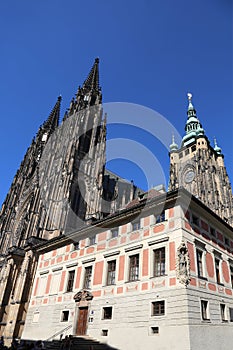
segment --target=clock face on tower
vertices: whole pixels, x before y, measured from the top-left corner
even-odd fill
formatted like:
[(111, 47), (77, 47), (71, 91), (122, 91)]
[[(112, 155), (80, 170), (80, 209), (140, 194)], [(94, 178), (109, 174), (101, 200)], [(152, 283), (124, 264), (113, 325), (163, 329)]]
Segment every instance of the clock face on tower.
[(185, 183), (190, 183), (194, 180), (195, 174), (195, 172), (193, 168), (190, 167), (188, 168), (184, 171), (183, 179)]

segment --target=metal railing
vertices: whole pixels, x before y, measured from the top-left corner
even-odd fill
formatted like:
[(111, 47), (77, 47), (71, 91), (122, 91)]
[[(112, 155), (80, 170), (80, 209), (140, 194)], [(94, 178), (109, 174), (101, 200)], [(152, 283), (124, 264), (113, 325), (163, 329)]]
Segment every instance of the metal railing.
[(54, 339), (58, 336), (60, 335), (64, 335), (65, 332), (69, 330), (72, 326), (73, 325), (70, 325), (61, 330), (57, 332), (51, 336), (47, 339), (44, 341), (50, 341)]

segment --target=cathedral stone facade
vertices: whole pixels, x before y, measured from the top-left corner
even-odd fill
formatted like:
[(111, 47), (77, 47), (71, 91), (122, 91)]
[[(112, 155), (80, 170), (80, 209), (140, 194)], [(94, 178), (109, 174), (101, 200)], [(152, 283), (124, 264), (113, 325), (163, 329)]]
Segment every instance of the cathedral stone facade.
[(186, 133), (179, 148), (173, 139), (170, 149), (170, 177), (168, 193), (160, 186), (143, 193), (131, 182), (122, 179), (105, 168), (106, 135), (107, 119), (102, 110), (102, 96), (99, 84), (99, 62), (97, 58), (87, 78), (79, 89), (59, 125), (61, 96), (57, 101), (51, 113), (34, 138), (14, 179), (1, 211), (0, 232), (0, 333), (9, 342), (14, 337), (29, 339), (58, 339), (66, 334), (96, 338), (120, 350), (163, 349), (199, 349), (230, 350), (233, 321), (233, 223), (232, 190), (224, 164), (223, 155), (215, 140), (213, 148), (198, 119), (189, 94), (188, 117), (185, 128)]

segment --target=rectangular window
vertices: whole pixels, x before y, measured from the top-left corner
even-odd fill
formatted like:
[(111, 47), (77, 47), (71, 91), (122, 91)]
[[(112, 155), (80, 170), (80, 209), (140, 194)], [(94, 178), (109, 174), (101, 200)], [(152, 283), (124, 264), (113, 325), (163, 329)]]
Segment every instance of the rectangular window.
[(96, 242), (96, 235), (92, 235), (94, 236), (89, 237), (89, 245), (94, 245)]
[(159, 334), (159, 327), (151, 327), (151, 334)]
[(208, 305), (208, 301), (204, 300), (201, 300), (201, 311), (202, 319), (205, 320), (209, 320)]
[(215, 259), (215, 271), (216, 279), (217, 283), (220, 283), (220, 268), (219, 270), (220, 260), (216, 258)]
[(62, 310), (61, 318), (61, 322), (67, 322), (69, 318), (69, 311), (67, 310), (63, 311)]
[(118, 237), (119, 232), (119, 228), (117, 226), (116, 228), (112, 228), (111, 231), (111, 238), (114, 238)]
[(161, 316), (165, 315), (165, 301), (163, 300), (160, 301), (152, 302), (152, 316)]
[(155, 223), (158, 224), (156, 223), (160, 223), (164, 221), (165, 221), (165, 211), (163, 211), (163, 212), (156, 216), (155, 219)]
[(79, 242), (75, 242), (74, 244), (73, 242), (73, 250), (79, 250)]
[(233, 265), (230, 265), (230, 269), (231, 281), (232, 289), (233, 287)]
[(224, 321), (222, 322), (227, 321), (226, 316), (226, 308), (225, 304), (220, 304), (220, 306), (221, 320)]
[(108, 330), (107, 329), (103, 329), (101, 332), (101, 335), (104, 336), (108, 336)]
[(233, 308), (229, 308), (230, 322), (233, 322)]
[(139, 279), (139, 254), (136, 254), (129, 257), (130, 261), (129, 268), (129, 281), (135, 281)]
[(40, 313), (41, 312), (37, 311), (33, 313), (33, 317), (32, 322), (34, 323), (38, 323), (39, 321)]
[(108, 267), (107, 274), (107, 285), (114, 285), (115, 283), (116, 266), (116, 260), (112, 260), (114, 261), (108, 261), (108, 265), (107, 269)]
[(75, 270), (70, 270), (72, 271), (68, 271), (68, 279), (66, 292), (72, 292), (73, 290), (74, 278), (75, 274)]
[(230, 246), (230, 243), (228, 238), (226, 237), (224, 237), (225, 244), (228, 246)]
[(103, 319), (112, 319), (112, 307), (104, 307), (103, 310)]
[(154, 277), (162, 276), (165, 275), (165, 247), (164, 247), (154, 250)]
[(140, 228), (140, 219), (133, 221), (132, 224), (132, 229), (133, 231), (141, 229)]
[(54, 276), (53, 274), (50, 288), (50, 294), (57, 294), (58, 292), (58, 288), (60, 284), (61, 274), (62, 273), (54, 273)]
[(84, 284), (84, 288), (89, 289), (91, 286), (92, 269), (92, 266), (87, 267), (85, 269)]
[(203, 251), (202, 251), (198, 249), (196, 250), (197, 266), (198, 276), (201, 277), (203, 277)]
[(45, 294), (45, 292), (47, 281), (47, 275), (43, 275), (43, 277), (42, 275), (39, 282), (38, 295), (39, 296), (41, 296)]
[(199, 218), (197, 216), (193, 215), (192, 216), (192, 220), (193, 224), (197, 225), (198, 227), (199, 225)]
[(214, 238), (216, 235), (216, 233), (214, 228), (212, 227), (210, 227), (210, 233)]

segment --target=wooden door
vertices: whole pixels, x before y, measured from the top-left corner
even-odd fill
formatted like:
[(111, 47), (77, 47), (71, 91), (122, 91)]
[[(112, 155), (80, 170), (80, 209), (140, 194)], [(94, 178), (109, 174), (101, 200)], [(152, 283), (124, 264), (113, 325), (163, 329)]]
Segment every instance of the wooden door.
[(88, 311), (88, 307), (79, 307), (79, 311), (78, 318), (77, 326), (76, 335), (84, 335), (86, 334), (87, 324)]

